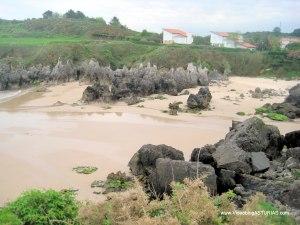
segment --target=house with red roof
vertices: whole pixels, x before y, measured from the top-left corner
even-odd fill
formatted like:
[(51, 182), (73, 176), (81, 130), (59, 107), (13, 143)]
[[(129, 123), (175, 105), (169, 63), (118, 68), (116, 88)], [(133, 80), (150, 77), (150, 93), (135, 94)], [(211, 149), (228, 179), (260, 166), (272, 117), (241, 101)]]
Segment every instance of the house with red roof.
[(174, 43), (181, 44), (192, 44), (193, 40), (192, 34), (185, 31), (179, 29), (169, 28), (164, 28), (163, 31), (163, 43), (166, 44), (170, 44)]
[(211, 33), (210, 40), (211, 45), (217, 47), (236, 48), (248, 49), (252, 50), (256, 48), (256, 46), (250, 43), (244, 41), (242, 36), (238, 34), (234, 33), (224, 32), (216, 32), (212, 31)]

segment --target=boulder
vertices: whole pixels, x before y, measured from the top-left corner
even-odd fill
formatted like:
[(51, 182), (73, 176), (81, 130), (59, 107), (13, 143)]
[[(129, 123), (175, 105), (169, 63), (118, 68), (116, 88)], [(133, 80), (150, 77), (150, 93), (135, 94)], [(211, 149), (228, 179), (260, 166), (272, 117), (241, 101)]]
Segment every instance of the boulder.
[(273, 159), (278, 157), (281, 155), (281, 151), (283, 147), (283, 137), (280, 133), (278, 128), (274, 126), (270, 125), (266, 125), (262, 120), (256, 117), (251, 117), (253, 118), (248, 119), (243, 122), (236, 125), (235, 128), (228, 133), (225, 138), (225, 142), (231, 142), (235, 143), (238, 147), (244, 151), (249, 152), (265, 152), (268, 158)]
[(285, 100), (285, 102), (287, 102), (292, 104), (299, 108), (300, 108), (300, 83), (298, 84), (289, 90), (289, 94)]
[(239, 121), (232, 120), (232, 125), (229, 129), (229, 131), (230, 131), (236, 128), (238, 124), (242, 123)]
[(300, 147), (294, 147), (296, 148), (291, 148), (287, 149), (286, 154), (287, 157), (292, 157), (296, 159), (299, 159), (300, 161)]
[(284, 141), (285, 139), (285, 145), (289, 148), (291, 148), (300, 147), (300, 130), (295, 130), (297, 131), (293, 131), (285, 134)]
[(213, 81), (215, 82), (228, 80), (228, 77), (226, 75), (222, 74), (215, 70), (214, 70), (210, 72), (209, 71), (208, 78), (209, 82), (213, 82)]
[(263, 172), (269, 169), (270, 165), (270, 161), (269, 160), (266, 156), (264, 152), (251, 152), (251, 159), (252, 171), (255, 172)]
[(285, 202), (290, 206), (296, 208), (296, 209), (300, 209), (300, 180), (295, 180), (289, 188), (289, 189), (285, 196), (286, 198)]
[(138, 176), (146, 176), (150, 174), (151, 170), (155, 169), (155, 164), (157, 159), (160, 158), (167, 158), (175, 160), (184, 160), (184, 157), (182, 152), (170, 146), (164, 145), (165, 144), (160, 145), (156, 145), (148, 144), (147, 145), (143, 145), (134, 155), (130, 160), (128, 165), (133, 175)]
[(294, 118), (300, 117), (300, 108), (292, 104), (287, 102), (282, 102), (284, 103), (273, 103), (272, 105), (268, 103), (263, 106), (263, 107), (268, 109), (271, 111), (281, 114), (285, 115), (289, 118), (292, 119), (296, 119)]
[(250, 153), (243, 150), (236, 145), (236, 143), (227, 141), (223, 143), (217, 147), (215, 152), (212, 155), (216, 163), (218, 169), (224, 169), (234, 171), (237, 173), (242, 173), (249, 174), (252, 170), (250, 163)]
[(279, 181), (269, 180), (263, 179), (250, 175), (245, 174), (241, 174), (239, 177), (239, 183), (244, 187), (246, 191), (253, 190), (251, 191), (261, 192), (268, 196), (271, 200), (277, 200), (281, 202), (285, 202), (286, 196), (285, 196), (288, 191), (289, 193), (290, 185), (290, 184), (285, 182)]
[(202, 178), (210, 193), (216, 194), (217, 190), (216, 177), (215, 171), (213, 167), (199, 162), (188, 162), (180, 160), (174, 160), (160, 158), (156, 160), (156, 172), (155, 176), (153, 176), (151, 180), (156, 188), (156, 194), (170, 193), (170, 183), (173, 181), (178, 182), (182, 182), (186, 178), (196, 179), (197, 178)]
[(228, 189), (233, 189), (236, 185), (235, 179), (236, 173), (234, 171), (222, 169), (220, 171), (217, 179), (218, 183), (218, 191), (220, 192), (224, 192), (230, 190)]
[(95, 90), (90, 86), (88, 86), (84, 91), (82, 97), (82, 101), (84, 102), (88, 102), (86, 103), (94, 101), (98, 99), (98, 94), (96, 90)]
[(98, 100), (107, 102), (111, 100), (111, 93), (108, 85), (104, 85), (99, 83), (96, 83), (91, 86), (88, 86), (83, 93), (82, 100), (82, 101), (87, 102)]
[(294, 157), (290, 157), (286, 160), (285, 165), (285, 167), (289, 169), (300, 169), (300, 163), (299, 159), (293, 158)]
[(204, 109), (208, 107), (210, 102), (212, 98), (212, 96), (208, 88), (209, 87), (201, 87), (198, 92), (197, 94), (190, 94), (187, 100), (187, 106), (191, 109)]
[(210, 164), (214, 166), (215, 162), (213, 157), (212, 154), (212, 153), (216, 151), (216, 149), (214, 145), (205, 145), (204, 147), (200, 148), (195, 148), (192, 152), (190, 161), (199, 162), (201, 162), (205, 164)]

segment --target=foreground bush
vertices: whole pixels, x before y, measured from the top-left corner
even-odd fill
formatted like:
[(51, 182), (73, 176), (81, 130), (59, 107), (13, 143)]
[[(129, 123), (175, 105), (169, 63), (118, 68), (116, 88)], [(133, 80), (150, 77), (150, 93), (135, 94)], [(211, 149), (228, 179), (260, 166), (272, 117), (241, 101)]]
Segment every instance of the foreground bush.
[[(171, 196), (165, 196), (162, 201), (154, 200), (149, 202), (148, 197), (139, 185), (130, 190), (128, 193), (121, 194), (114, 194), (110, 196), (109, 200), (103, 203), (87, 203), (80, 208), (79, 215), (79, 220), (82, 225), (115, 225), (120, 224), (133, 225), (176, 225), (203, 224), (207, 225), (211, 224), (218, 225), (224, 224), (243, 225), (264, 225), (295, 224), (294, 220), (288, 216), (247, 216), (224, 214), (224, 212), (232, 212), (238, 209), (233, 203), (236, 196), (232, 191), (227, 192), (218, 197), (211, 197), (202, 181), (198, 180), (194, 181), (186, 180), (184, 184), (176, 183), (172, 183), (173, 192)], [(257, 194), (251, 198), (241, 211), (258, 211), (262, 210), (271, 211), (277, 211), (276, 207), (269, 203), (262, 194)]]
[(70, 222), (75, 223), (78, 212), (78, 205), (73, 194), (69, 193), (63, 193), (52, 190), (43, 191), (39, 190), (33, 190), (24, 193), (16, 200), (8, 205), (6, 208), (1, 211), (0, 215), (0, 221), (4, 219), (4, 223), (0, 223), (1, 224), (17, 225), (18, 224), (41, 225), (47, 225), (51, 224), (55, 225), (62, 224), (66, 224)]

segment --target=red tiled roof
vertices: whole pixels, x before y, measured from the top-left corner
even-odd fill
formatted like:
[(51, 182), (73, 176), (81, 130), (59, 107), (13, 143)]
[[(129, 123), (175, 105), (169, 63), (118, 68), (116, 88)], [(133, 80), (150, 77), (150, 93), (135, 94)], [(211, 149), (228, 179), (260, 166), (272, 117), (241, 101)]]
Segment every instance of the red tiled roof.
[(212, 33), (216, 34), (216, 35), (224, 37), (228, 37), (229, 35), (229, 33), (227, 32), (213, 32), (212, 30)]
[(177, 34), (183, 36), (187, 36), (187, 32), (177, 29), (169, 28), (164, 28), (166, 29), (162, 29), (168, 32), (173, 34)]
[(245, 42), (240, 42), (239, 44), (247, 48), (256, 48), (256, 46), (252, 44)]

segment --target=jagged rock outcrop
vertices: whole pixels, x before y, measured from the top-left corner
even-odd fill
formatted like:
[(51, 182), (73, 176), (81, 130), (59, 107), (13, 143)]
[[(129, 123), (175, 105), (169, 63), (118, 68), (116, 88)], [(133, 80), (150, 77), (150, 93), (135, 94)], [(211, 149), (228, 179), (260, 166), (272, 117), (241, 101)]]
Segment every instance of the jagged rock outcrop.
[(204, 147), (200, 148), (195, 148), (192, 152), (190, 161), (197, 162), (201, 162), (205, 164), (208, 164), (215, 165), (215, 161), (212, 155), (216, 150), (216, 147), (213, 145), (205, 145)]
[(289, 90), (289, 94), (285, 100), (285, 101), (281, 103), (266, 104), (262, 107), (264, 107), (271, 111), (282, 114), (286, 116), (291, 119), (299, 118), (300, 116), (300, 84), (298, 84)]
[(212, 96), (208, 88), (209, 87), (201, 87), (198, 92), (197, 94), (190, 94), (187, 100), (187, 104), (188, 108), (193, 109), (198, 109), (200, 110), (208, 108), (210, 102), (212, 98)]
[(100, 100), (105, 102), (109, 102), (111, 99), (111, 93), (108, 85), (105, 85), (98, 83), (93, 84), (95, 85), (89, 86), (84, 90), (82, 97), (82, 101), (88, 103), (93, 101)]

